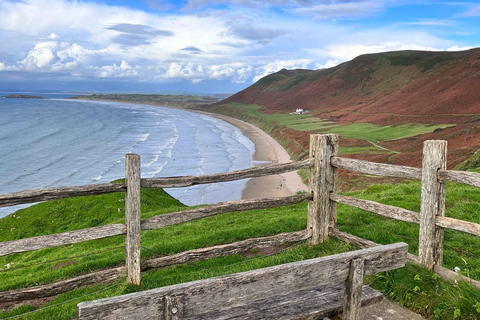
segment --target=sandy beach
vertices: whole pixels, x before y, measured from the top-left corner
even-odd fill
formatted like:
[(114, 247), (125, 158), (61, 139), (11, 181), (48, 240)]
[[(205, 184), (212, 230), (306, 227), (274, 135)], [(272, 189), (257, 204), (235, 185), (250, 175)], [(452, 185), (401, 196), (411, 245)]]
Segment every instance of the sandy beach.
[[(255, 145), (255, 152), (253, 156), (254, 165), (259, 166), (291, 162), (291, 158), (283, 147), (279, 143), (266, 133), (259, 128), (251, 124), (237, 119), (222, 115), (204, 112), (199, 112), (214, 117), (221, 119), (239, 128)], [(308, 189), (301, 179), (297, 172), (290, 172), (284, 174), (253, 178), (248, 181), (246, 186), (242, 193), (242, 199), (262, 198), (271, 197), (279, 197), (292, 195), (299, 191), (307, 191)]]

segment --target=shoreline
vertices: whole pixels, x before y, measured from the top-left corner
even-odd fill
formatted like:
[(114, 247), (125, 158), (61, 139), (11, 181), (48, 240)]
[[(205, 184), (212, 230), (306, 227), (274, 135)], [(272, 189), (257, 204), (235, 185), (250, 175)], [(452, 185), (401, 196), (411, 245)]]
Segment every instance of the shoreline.
[[(242, 133), (254, 143), (255, 147), (255, 151), (253, 155), (254, 166), (274, 164), (279, 164), (291, 162), (291, 158), (284, 148), (274, 139), (261, 129), (247, 122), (227, 116), (204, 111), (192, 110), (183, 107), (168, 105), (139, 103), (131, 101), (107, 100), (97, 100), (101, 101), (137, 104), (183, 110), (208, 116), (220, 119), (240, 129)], [(303, 182), (297, 172), (289, 172), (283, 174), (252, 178), (248, 180), (242, 192), (242, 200), (258, 198), (283, 197), (295, 194), (299, 191), (307, 191), (308, 187)]]
[[(291, 162), (291, 158), (286, 151), (278, 142), (265, 132), (259, 128), (247, 122), (227, 116), (207, 112), (186, 110), (217, 118), (227, 122), (240, 129), (244, 135), (250, 139), (255, 144), (255, 152), (253, 156), (254, 166), (286, 163)], [(299, 191), (307, 191), (308, 189), (301, 179), (297, 172), (289, 172), (283, 174), (252, 178), (249, 179), (242, 193), (242, 199), (264, 198), (271, 197), (283, 197), (295, 194)]]

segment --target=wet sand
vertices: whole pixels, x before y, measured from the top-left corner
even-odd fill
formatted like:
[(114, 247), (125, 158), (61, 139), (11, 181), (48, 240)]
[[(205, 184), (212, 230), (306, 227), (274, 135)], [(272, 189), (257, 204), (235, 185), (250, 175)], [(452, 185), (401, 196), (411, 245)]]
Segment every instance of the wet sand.
[[(257, 127), (243, 121), (226, 116), (204, 112), (200, 112), (207, 115), (221, 119), (239, 128), (255, 145), (255, 152), (253, 156), (254, 165), (259, 166), (291, 162), (291, 158), (283, 147), (275, 140), (266, 133)], [(248, 181), (246, 186), (242, 193), (242, 199), (262, 198), (271, 197), (279, 197), (292, 195), (299, 191), (307, 191), (307, 187), (302, 181), (299, 175), (295, 172), (290, 172), (284, 174), (253, 178)]]

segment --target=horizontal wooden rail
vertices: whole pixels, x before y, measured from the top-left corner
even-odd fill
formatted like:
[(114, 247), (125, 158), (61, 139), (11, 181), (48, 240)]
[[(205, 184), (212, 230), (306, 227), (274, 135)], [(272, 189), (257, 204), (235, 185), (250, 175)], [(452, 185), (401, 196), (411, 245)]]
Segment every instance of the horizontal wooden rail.
[(142, 271), (157, 268), (165, 267), (178, 264), (196, 261), (203, 260), (246, 252), (252, 249), (261, 248), (272, 246), (279, 246), (288, 243), (292, 243), (306, 240), (309, 236), (307, 230), (302, 230), (295, 232), (283, 233), (277, 235), (259, 238), (252, 238), (237, 242), (192, 250), (168, 256), (142, 261)]
[[(329, 235), (345, 242), (350, 243), (360, 248), (369, 248), (377, 246), (380, 246), (380, 244), (346, 233), (334, 228), (329, 228)], [(435, 265), (433, 268), (434, 272), (441, 276), (443, 278), (449, 280), (462, 280), (467, 282), (479, 288), (480, 288), (480, 281), (474, 280), (441, 266)], [(420, 265), (418, 256), (408, 253), (407, 254), (407, 260), (415, 264)]]
[(0, 292), (0, 302), (17, 302), (34, 299), (49, 297), (64, 293), (81, 287), (107, 282), (114, 281), (126, 276), (126, 267), (125, 266), (104, 270), (64, 280), (57, 282), (33, 287), (23, 288), (13, 290)]
[(437, 226), (467, 233), (478, 236), (480, 236), (480, 224), (475, 223), (443, 216), (437, 216), (436, 219), (436, 226)]
[[(331, 194), (330, 199), (336, 202), (348, 205), (367, 211), (378, 214), (385, 217), (408, 222), (419, 224), (419, 213), (402, 208), (381, 204), (373, 201), (355, 198), (337, 194)], [(435, 225), (439, 227), (446, 228), (478, 236), (480, 236), (480, 224), (442, 216), (437, 216), (436, 219)]]
[(141, 230), (150, 230), (189, 221), (200, 219), (206, 217), (217, 215), (222, 213), (263, 209), (289, 205), (295, 204), (310, 200), (312, 199), (312, 195), (308, 193), (285, 197), (275, 198), (265, 198), (249, 200), (232, 201), (188, 210), (158, 215), (141, 221)]
[(378, 214), (385, 217), (419, 224), (419, 214), (416, 212), (401, 208), (393, 206), (387, 205), (372, 201), (368, 200), (360, 199), (333, 193), (330, 195), (330, 199), (336, 202), (348, 205), (367, 211)]
[[(381, 246), (381, 244), (376, 243), (369, 240), (358, 237), (341, 231), (335, 228), (329, 228), (329, 235), (340, 240), (354, 245), (360, 248), (370, 248), (378, 246)], [(409, 253), (407, 253), (407, 257), (408, 261), (418, 264), (419, 264), (417, 256)]]
[(80, 196), (97, 195), (109, 193), (125, 191), (126, 189), (126, 184), (122, 183), (107, 183), (103, 184), (99, 184), (79, 186), (55, 187), (39, 189), (28, 190), (12, 193), (0, 195), (0, 207), (4, 207), (49, 200)]
[(332, 165), (338, 168), (350, 170), (368, 174), (391, 177), (402, 178), (417, 180), (421, 180), (422, 170), (418, 168), (416, 168), (405, 166), (387, 164), (370, 162), (369, 161), (337, 157), (332, 157), (331, 161)]
[(451, 170), (439, 170), (438, 175), (440, 179), (446, 180), (458, 183), (466, 184), (474, 186), (480, 188), (480, 173)]
[(254, 167), (236, 171), (225, 173), (196, 176), (170, 177), (162, 178), (147, 178), (141, 180), (141, 186), (147, 188), (167, 188), (186, 187), (201, 184), (224, 182), (243, 179), (283, 173), (309, 168), (313, 166), (313, 159), (309, 159), (304, 161), (264, 166)]
[(480, 281), (475, 280), (462, 275), (453, 271), (442, 266), (434, 265), (433, 269), (435, 273), (436, 273), (442, 277), (442, 278), (450, 280), (461, 280), (471, 284), (480, 289)]
[[(258, 238), (253, 238), (233, 243), (225, 244), (204, 248), (195, 249), (163, 257), (142, 261), (142, 271), (169, 266), (182, 263), (192, 262), (246, 252), (252, 249), (273, 246), (279, 246), (287, 243), (298, 242), (307, 239), (309, 236), (306, 230), (284, 233), (276, 235)], [(81, 287), (107, 281), (114, 281), (126, 276), (126, 267), (123, 266), (99, 271), (54, 283), (34, 287), (17, 289), (8, 291), (0, 292), (0, 301), (4, 302), (19, 301), (48, 297), (66, 292)]]
[(36, 250), (51, 247), (59, 246), (67, 244), (71, 244), (89, 240), (101, 239), (118, 235), (126, 234), (126, 227), (122, 224), (111, 224), (108, 225), (72, 231), (56, 234), (46, 235), (11, 241), (2, 242), (0, 248), (0, 256), (3, 256), (11, 254)]

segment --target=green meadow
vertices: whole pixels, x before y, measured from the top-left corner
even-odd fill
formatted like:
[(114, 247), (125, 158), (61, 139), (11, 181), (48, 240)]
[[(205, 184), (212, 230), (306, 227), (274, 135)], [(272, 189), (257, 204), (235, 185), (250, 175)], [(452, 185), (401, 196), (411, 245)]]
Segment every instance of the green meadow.
[[(354, 246), (333, 239), (313, 247), (303, 243), (286, 245), (278, 252), (266, 256), (254, 251), (247, 255), (235, 255), (147, 271), (142, 276), (142, 285), (138, 287), (126, 285), (123, 279), (110, 284), (81, 288), (58, 296), (52, 301), (39, 307), (23, 306), (0, 314), (0, 319), (74, 319), (76, 315), (76, 305), (80, 302), (189, 281), (354, 250)], [(278, 208), (224, 214), (154, 230), (142, 232), (142, 259), (246, 239), (305, 229), (307, 217), (307, 203)], [(97, 270), (120, 265), (124, 262), (124, 237), (117, 237), (92, 241), (0, 257), (0, 291), (54, 282)], [(366, 282), (382, 292), (389, 298), (427, 316), (431, 319), (476, 319), (480, 318), (479, 290), (466, 284), (449, 282), (418, 266), (408, 264), (404, 268), (367, 277)], [(17, 212), (0, 220), (1, 240), (4, 241), (124, 221), (124, 193), (64, 199), (45, 202)], [(416, 254), (418, 249), (418, 225), (388, 219), (344, 205), (338, 205), (338, 229), (383, 244), (401, 241), (409, 243), (409, 252)], [(445, 237), (445, 251), (444, 266), (450, 269), (460, 267), (462, 273), (480, 281), (480, 238), (447, 229)], [(362, 191), (353, 192), (349, 195), (418, 211), (420, 204), (420, 182), (405, 182), (395, 185), (376, 185)], [(476, 188), (450, 183), (447, 186), (447, 216), (480, 223), (480, 194)], [(142, 189), (142, 218), (185, 209), (183, 205), (160, 189)]]
[[(350, 139), (361, 139), (376, 143), (377, 142), (396, 140), (432, 132), (438, 129), (443, 129), (452, 126), (452, 124), (445, 124), (429, 125), (417, 123), (413, 123), (394, 125), (386, 125), (382, 126), (368, 123), (362, 123), (342, 124), (331, 121), (324, 120), (318, 117), (321, 113), (294, 114), (288, 113), (281, 113), (269, 114), (262, 112), (265, 108), (257, 105), (247, 105), (236, 103), (231, 103), (224, 105), (211, 107), (213, 112), (219, 113), (232, 116), (254, 123), (267, 131), (274, 125), (300, 131), (308, 131), (314, 133), (331, 133), (338, 134), (341, 138)], [(358, 149), (359, 153), (365, 153), (378, 152), (383, 149), (372, 145), (372, 148)], [(357, 153), (354, 149), (345, 150), (339, 149), (340, 154)], [(265, 125), (270, 123), (270, 127)]]

